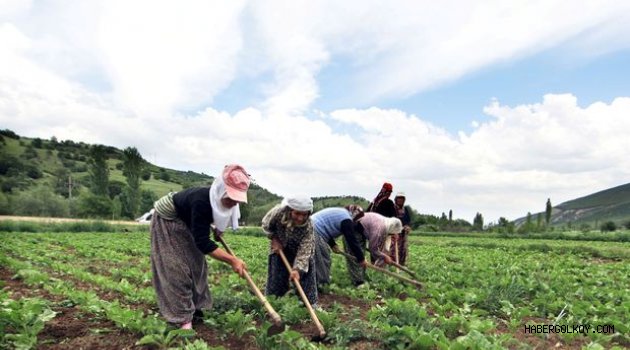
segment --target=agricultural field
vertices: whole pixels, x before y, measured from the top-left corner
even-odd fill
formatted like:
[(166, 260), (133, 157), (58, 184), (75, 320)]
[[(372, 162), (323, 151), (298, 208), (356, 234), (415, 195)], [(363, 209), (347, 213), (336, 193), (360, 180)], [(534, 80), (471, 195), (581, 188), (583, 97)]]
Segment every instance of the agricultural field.
[[(323, 341), (312, 341), (317, 329), (295, 293), (269, 300), (288, 326), (286, 331), (274, 336), (266, 336), (271, 323), (258, 299), (249, 291), (247, 283), (232, 272), (228, 266), (208, 258), (214, 309), (195, 323), (193, 332), (174, 330), (159, 317), (151, 279), (148, 232), (143, 228), (129, 232), (0, 232), (0, 348), (75, 349), (173, 348), (198, 349), (564, 349), (622, 349), (630, 347), (630, 243), (615, 242), (451, 237), (412, 237), (409, 265), (423, 285), (421, 289), (373, 270), (368, 270), (369, 282), (359, 289), (349, 284), (344, 258), (333, 256), (333, 283), (320, 296), (321, 309), (317, 314), (328, 335)], [(249, 235), (229, 233), (224, 237), (234, 252), (245, 261), (256, 284), (262, 289), (265, 283), (268, 241), (245, 230)]]

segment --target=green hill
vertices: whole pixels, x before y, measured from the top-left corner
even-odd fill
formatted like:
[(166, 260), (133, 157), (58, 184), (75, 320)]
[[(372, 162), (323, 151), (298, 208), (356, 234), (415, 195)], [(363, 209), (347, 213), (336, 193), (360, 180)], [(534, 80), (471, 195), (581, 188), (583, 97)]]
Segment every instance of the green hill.
[(627, 223), (630, 219), (630, 183), (605, 190), (580, 198), (565, 202), (555, 207), (552, 211), (552, 223), (556, 224), (573, 222), (574, 223), (602, 223), (608, 221), (612, 221), (620, 225)]
[[(606, 222), (612, 221), (618, 226), (622, 226), (630, 222), (630, 183), (601, 191), (562, 203), (553, 207), (550, 223), (555, 226), (569, 226), (588, 225), (597, 227)], [(515, 224), (519, 225), (525, 222), (526, 217), (515, 220)], [(540, 213), (536, 213), (531, 215), (535, 217)], [(544, 217), (544, 211), (540, 214)]]
[[(68, 140), (60, 141), (54, 138), (47, 140), (20, 136), (9, 130), (0, 130), (0, 214), (13, 215), (71, 217), (87, 217), (98, 218), (99, 215), (89, 215), (90, 211), (82, 210), (82, 204), (89, 195), (91, 183), (90, 174), (90, 148), (94, 145)], [(167, 193), (195, 186), (209, 186), (214, 178), (207, 174), (165, 168), (152, 164), (145, 160), (143, 165), (141, 187), (144, 199), (136, 216), (150, 209), (154, 200)], [(268, 210), (281, 201), (281, 197), (253, 182), (248, 193), (249, 203), (241, 206), (242, 219), (246, 224), (257, 225)], [(114, 203), (122, 197), (127, 180), (123, 174), (123, 150), (105, 145), (107, 164), (109, 171), (109, 198)], [(333, 206), (343, 206), (353, 203), (362, 204), (365, 208), (368, 203), (366, 199), (354, 196), (333, 197), (314, 198), (315, 210)], [(107, 219), (132, 218), (131, 214), (125, 215), (124, 209), (114, 207), (113, 212)]]

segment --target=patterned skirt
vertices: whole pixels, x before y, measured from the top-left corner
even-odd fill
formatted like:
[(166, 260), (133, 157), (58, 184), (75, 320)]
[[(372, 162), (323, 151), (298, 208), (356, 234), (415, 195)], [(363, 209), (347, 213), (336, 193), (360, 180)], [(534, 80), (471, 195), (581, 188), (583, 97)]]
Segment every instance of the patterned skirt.
[(191, 321), (196, 310), (209, 310), (212, 306), (212, 300), (207, 279), (208, 269), (204, 254), (196, 246), (192, 234), (183, 221), (179, 219), (171, 220), (166, 220), (156, 213), (151, 220), (151, 256), (152, 280), (156, 293), (158, 305), (162, 316), (170, 323), (179, 324)]
[(318, 286), (329, 284), (331, 280), (331, 250), (327, 242), (320, 236), (316, 233), (315, 252), (315, 256), (316, 278)]
[[(286, 294), (290, 288), (289, 273), (286, 267), (278, 254), (273, 253), (268, 256), (268, 273), (265, 291), (265, 295), (272, 295), (280, 297)], [(318, 294), (316, 280), (316, 274), (314, 270), (315, 262), (314, 256), (310, 256), (308, 272), (304, 273), (300, 272), (300, 284), (308, 300), (311, 305), (316, 305), (318, 300)], [(285, 250), (284, 252), (287, 259), (292, 266), (295, 258), (295, 252), (291, 254)]]

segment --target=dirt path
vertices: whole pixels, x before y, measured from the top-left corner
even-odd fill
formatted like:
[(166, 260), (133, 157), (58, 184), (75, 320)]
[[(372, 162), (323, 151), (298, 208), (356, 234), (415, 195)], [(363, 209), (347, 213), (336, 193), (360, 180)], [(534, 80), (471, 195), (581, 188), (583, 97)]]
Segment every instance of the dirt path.
[(139, 225), (139, 223), (135, 221), (131, 220), (101, 220), (89, 219), (67, 218), (43, 217), (12, 216), (0, 215), (0, 221), (26, 221), (39, 222), (50, 223), (73, 222), (88, 222), (101, 221), (113, 224)]

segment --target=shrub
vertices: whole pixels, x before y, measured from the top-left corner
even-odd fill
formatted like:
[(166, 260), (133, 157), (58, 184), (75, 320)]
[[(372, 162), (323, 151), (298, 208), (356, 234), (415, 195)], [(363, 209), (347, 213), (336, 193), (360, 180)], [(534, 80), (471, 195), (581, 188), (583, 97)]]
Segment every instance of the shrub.
[(21, 195), (15, 198), (14, 213), (18, 215), (34, 216), (66, 217), (69, 213), (69, 207), (67, 201), (63, 198), (50, 192), (48, 189), (41, 187), (34, 190), (22, 193)]
[(87, 193), (80, 197), (78, 210), (78, 214), (80, 217), (93, 218), (107, 218), (111, 217), (112, 213), (112, 201), (109, 197), (105, 196), (98, 196), (91, 193)]
[(603, 223), (600, 228), (600, 231), (603, 232), (611, 232), (616, 231), (617, 227), (615, 223), (613, 221), (610, 221)]

